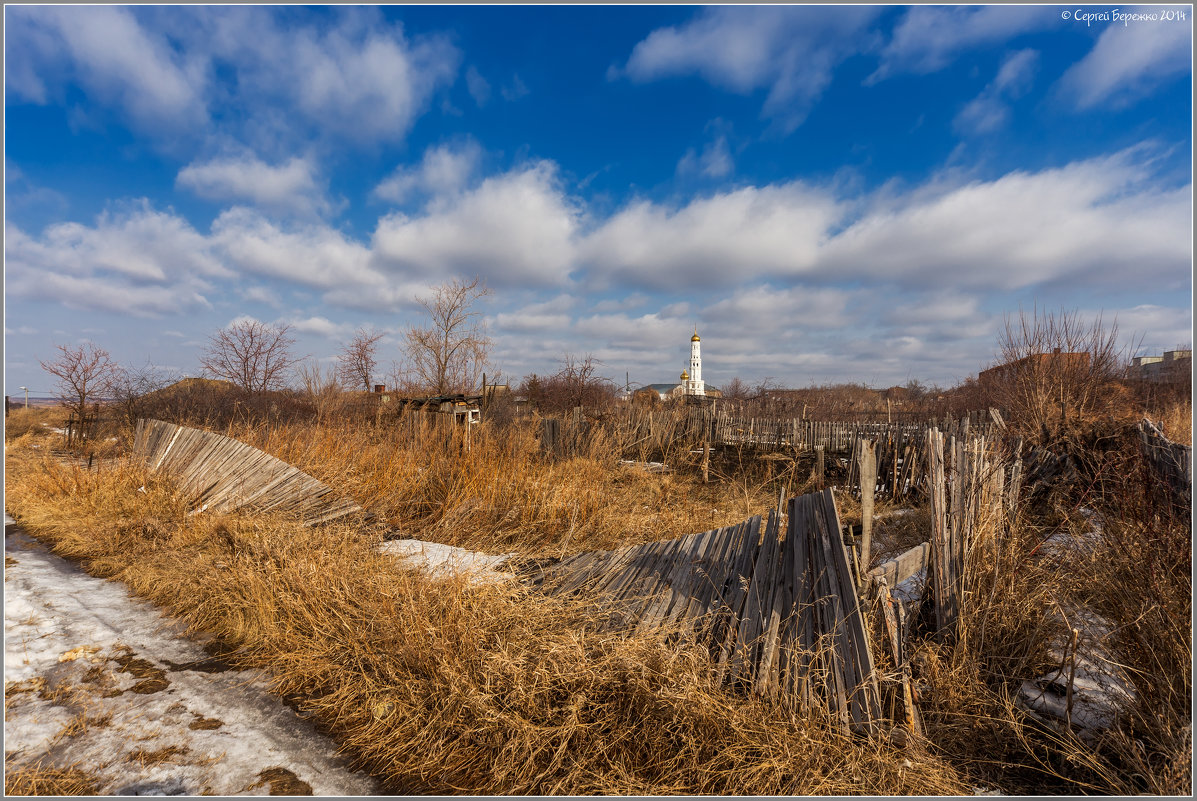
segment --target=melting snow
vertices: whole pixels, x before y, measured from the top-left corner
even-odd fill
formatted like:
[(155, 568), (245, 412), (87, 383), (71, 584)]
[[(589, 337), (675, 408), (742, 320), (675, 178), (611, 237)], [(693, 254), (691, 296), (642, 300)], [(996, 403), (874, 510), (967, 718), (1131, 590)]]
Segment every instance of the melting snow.
[(5, 515), (5, 768), (9, 771), (41, 760), (45, 766), (76, 766), (93, 776), (102, 795), (265, 795), (286, 785), (293, 791), (332, 796), (369, 795), (377, 790), (373, 779), (348, 769), (329, 739), (267, 691), (266, 681), (256, 672), (227, 669), (184, 635), (182, 625), (163, 616), (157, 607), (132, 597), (122, 585), (88, 576), (19, 531)]
[(432, 575), (449, 576), (461, 573), (468, 575), (471, 581), (482, 582), (501, 581), (511, 576), (498, 569), (515, 554), (492, 555), (442, 544), (411, 539), (386, 541), (379, 546), (379, 550), (403, 560)]

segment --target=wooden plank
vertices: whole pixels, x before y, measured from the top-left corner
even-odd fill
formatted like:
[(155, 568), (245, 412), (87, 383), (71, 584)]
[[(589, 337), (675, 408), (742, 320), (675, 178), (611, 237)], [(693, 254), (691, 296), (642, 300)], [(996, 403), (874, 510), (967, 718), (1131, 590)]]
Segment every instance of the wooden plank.
[(725, 676), (729, 661), (738, 645), (741, 615), (748, 593), (759, 547), (760, 517), (756, 515), (741, 525), (742, 536), (738, 541), (738, 551), (735, 555), (734, 566), (729, 577), (730, 589), (727, 605), (727, 613), (724, 617), (725, 625), (721, 627), (717, 676), (721, 681)]
[(845, 633), (850, 654), (854, 688), (851, 699), (853, 718), (863, 730), (875, 735), (881, 715), (879, 688), (859, 598), (847, 568), (847, 553), (841, 534), (838, 514), (831, 489), (823, 492), (823, 504), (828, 526), (827, 533), (832, 542), (832, 554), (837, 563), (837, 573), (840, 579), (839, 594), (845, 617)]
[(869, 571), (868, 575), (875, 583), (883, 579), (889, 586), (896, 587), (926, 568), (930, 560), (931, 546), (928, 541), (917, 545), (896, 557), (881, 564)]
[(862, 590), (865, 585), (870, 558), (877, 469), (875, 445), (871, 440), (858, 440), (858, 453), (861, 495), (861, 544), (858, 583)]
[(945, 469), (943, 461), (943, 435), (936, 429), (927, 432), (927, 449), (930, 511), (931, 515), (931, 583), (934, 600), (937, 630), (947, 633), (955, 623), (954, 581), (951, 575), (952, 564), (945, 493)]

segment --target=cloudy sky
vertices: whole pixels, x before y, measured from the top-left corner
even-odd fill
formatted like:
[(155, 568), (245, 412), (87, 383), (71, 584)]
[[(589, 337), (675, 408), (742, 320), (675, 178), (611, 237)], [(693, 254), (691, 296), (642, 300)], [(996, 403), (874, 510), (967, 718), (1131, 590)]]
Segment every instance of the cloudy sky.
[(11, 7), (5, 7), (5, 392), (53, 387), (37, 365), (63, 343), (95, 342), (121, 361), (199, 374), (198, 353), (211, 333), (241, 316), (293, 326), (300, 353), (328, 361), (360, 325), (385, 330), (381, 360), (399, 360), (402, 329), (420, 319), (415, 297), (449, 278), (481, 276), (494, 291), (484, 306), (494, 343), (491, 376), (553, 372), (565, 354), (594, 355), (606, 376), (639, 384), (675, 380), (687, 361), (692, 328), (703, 336), (705, 379), (715, 386), (735, 376), (795, 386), (853, 380), (880, 387), (915, 379), (949, 386), (990, 364), (1005, 314), (1036, 307), (1103, 314), (1153, 353), (1192, 341), (1192, 8), (1135, 7), (1157, 20), (1120, 19), (1098, 6), (936, 7)]

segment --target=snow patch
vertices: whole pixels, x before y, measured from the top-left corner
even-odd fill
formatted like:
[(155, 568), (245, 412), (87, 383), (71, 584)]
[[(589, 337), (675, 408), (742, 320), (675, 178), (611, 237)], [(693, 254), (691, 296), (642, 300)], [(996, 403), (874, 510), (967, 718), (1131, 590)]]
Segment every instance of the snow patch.
[(263, 770), (284, 765), (316, 795), (351, 796), (372, 794), (377, 789), (371, 777), (349, 770), (336, 753), (336, 745), (268, 692), (268, 682), (255, 671), (209, 672), (212, 659), (198, 644), (186, 638), (182, 624), (164, 616), (156, 606), (132, 597), (122, 584), (90, 577), (21, 532), (6, 514), (5, 569), (5, 642), (4, 675), (7, 694), (4, 733), (7, 770), (42, 760), (48, 766), (76, 765), (96, 779), (100, 794), (135, 795), (266, 794), (270, 790), (259, 780)]
[(499, 568), (515, 554), (492, 555), (438, 543), (409, 539), (385, 541), (379, 547), (380, 551), (395, 557), (431, 575), (442, 577), (464, 574), (473, 582), (497, 582), (511, 578), (511, 574), (504, 572)]

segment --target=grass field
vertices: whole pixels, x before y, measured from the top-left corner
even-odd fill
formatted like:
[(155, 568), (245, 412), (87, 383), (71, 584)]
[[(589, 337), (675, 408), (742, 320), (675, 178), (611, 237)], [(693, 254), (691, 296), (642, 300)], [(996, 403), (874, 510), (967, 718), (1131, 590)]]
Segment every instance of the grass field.
[[(5, 502), (26, 529), (95, 575), (115, 578), (236, 650), (236, 660), (269, 670), (278, 693), (294, 697), (366, 768), (396, 792), (491, 794), (969, 794), (978, 786), (1014, 793), (1188, 793), (1191, 750), (1191, 593), (1189, 524), (1152, 500), (1151, 479), (1129, 452), (1131, 439), (1093, 455), (1082, 487), (979, 538), (960, 641), (953, 649), (926, 639), (913, 643), (915, 677), (928, 738), (851, 739), (813, 718), (718, 686), (705, 654), (652, 637), (611, 633), (593, 599), (551, 599), (516, 585), (475, 586), (406, 571), (371, 547), (376, 543), (351, 521), (311, 530), (281, 516), (192, 515), (169, 481), (122, 460), (90, 471), (52, 459), (31, 431), (8, 441)], [(351, 426), (332, 424), (239, 427), (228, 433), (283, 458), (358, 500), (405, 535), (492, 552), (548, 557), (672, 537), (740, 521), (773, 506), (782, 478), (749, 464), (723, 464), (707, 485), (681, 455), (677, 471), (660, 475), (618, 465), (618, 443), (600, 433), (573, 459), (542, 459), (534, 428), (479, 426), (469, 445), (419, 426)], [(1114, 730), (1092, 743), (1032, 720), (1013, 703), (1019, 681), (1052, 669), (1046, 643), (1067, 628), (1053, 612), (1082, 601), (1109, 618), (1116, 632), (1112, 645), (1135, 678), (1137, 700)], [(1041, 544), (1050, 533), (1085, 534), (1081, 503), (1105, 520), (1092, 549), (1043, 558)], [(894, 539), (918, 539), (919, 512), (893, 523)], [(794, 470), (785, 479), (791, 495), (809, 489), (806, 475)]]

